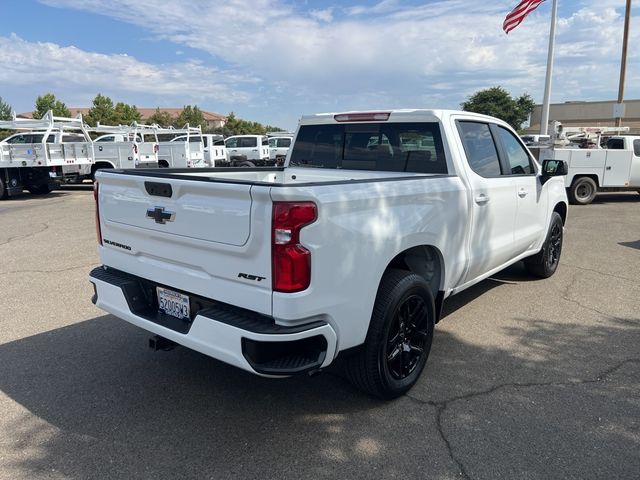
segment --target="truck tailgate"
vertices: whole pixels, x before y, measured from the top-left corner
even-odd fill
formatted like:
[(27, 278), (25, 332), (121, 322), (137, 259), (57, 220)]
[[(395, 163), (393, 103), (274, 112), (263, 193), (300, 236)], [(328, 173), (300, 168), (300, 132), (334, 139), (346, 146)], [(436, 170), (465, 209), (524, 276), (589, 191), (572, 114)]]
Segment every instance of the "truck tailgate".
[(102, 254), (105, 265), (125, 271), (176, 289), (258, 311), (267, 314), (271, 314), (271, 279), (270, 227), (271, 207), (268, 187), (239, 183), (227, 183), (159, 178), (103, 172), (98, 173), (100, 222), (103, 242)]

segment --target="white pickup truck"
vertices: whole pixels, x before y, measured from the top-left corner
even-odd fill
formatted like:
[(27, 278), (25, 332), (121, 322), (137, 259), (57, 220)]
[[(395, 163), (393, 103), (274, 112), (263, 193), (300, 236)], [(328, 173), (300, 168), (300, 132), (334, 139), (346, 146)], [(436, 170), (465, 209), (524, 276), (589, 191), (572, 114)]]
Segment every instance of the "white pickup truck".
[(611, 191), (640, 191), (640, 136), (613, 136), (608, 139), (604, 149), (557, 148), (541, 150), (540, 159), (560, 159), (567, 163), (568, 169), (565, 184), (570, 202), (574, 204), (583, 205), (590, 204), (595, 198), (598, 192)]
[(342, 356), (350, 379), (363, 390), (386, 399), (405, 393), (417, 380), (425, 364), (444, 299), (523, 259), (531, 274), (549, 278), (558, 267), (567, 212), (563, 161), (547, 160), (540, 167), (509, 125), (494, 118), (466, 112), (435, 110), (396, 110), (385, 112), (353, 112), (302, 117), (285, 167), (217, 170), (99, 171), (96, 191), (97, 232), (102, 265), (91, 272), (95, 305), (156, 335), (151, 343), (158, 349), (175, 342), (251, 372), (275, 377), (318, 371)]

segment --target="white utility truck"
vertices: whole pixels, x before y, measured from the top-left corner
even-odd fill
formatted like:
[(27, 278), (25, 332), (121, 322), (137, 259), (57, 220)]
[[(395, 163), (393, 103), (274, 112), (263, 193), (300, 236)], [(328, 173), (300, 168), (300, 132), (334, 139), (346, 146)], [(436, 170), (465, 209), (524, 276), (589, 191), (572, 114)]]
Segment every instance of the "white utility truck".
[(640, 191), (640, 136), (613, 136), (608, 138), (605, 148), (582, 149), (578, 148), (557, 148), (542, 150), (540, 154), (540, 159), (555, 159), (564, 160), (568, 166), (568, 172), (565, 178), (565, 184), (570, 202), (574, 204), (583, 205), (591, 203), (595, 199), (597, 192), (610, 191)]
[(205, 168), (205, 161), (204, 144), (200, 127), (191, 127), (187, 124), (183, 128), (177, 129), (172, 127), (164, 128), (154, 126), (157, 134), (161, 140), (159, 144), (158, 160), (160, 168)]
[(56, 117), (50, 110), (40, 119), (28, 119), (18, 118), (14, 115), (12, 120), (0, 122), (0, 128), (21, 131), (0, 142), (0, 199), (19, 194), (25, 189), (35, 194), (43, 194), (48, 193), (57, 186), (63, 175), (62, 169), (67, 166), (86, 166), (90, 168), (94, 161), (93, 145), (80, 115), (76, 118)]
[(63, 172), (66, 181), (78, 182), (87, 179), (94, 179), (95, 173), (98, 169), (127, 168), (158, 168), (158, 140), (154, 128), (134, 122), (130, 125), (107, 126), (99, 124), (95, 127), (86, 127), (87, 131), (94, 134), (98, 133), (103, 134), (93, 140), (95, 161), (92, 165), (76, 165), (63, 167)]
[(270, 150), (268, 137), (263, 135), (236, 135), (225, 138), (225, 144), (230, 167), (274, 166), (275, 162), (270, 159)]
[(194, 135), (187, 137), (187, 135), (179, 136), (170, 141), (176, 142), (180, 141), (183, 142), (188, 140), (193, 143), (203, 142), (204, 158), (204, 167), (223, 167), (228, 166), (228, 162), (223, 135), (217, 134), (202, 134), (201, 137)]
[(467, 112), (435, 110), (398, 110), (382, 112), (354, 112), (303, 116), (284, 168), (100, 171), (96, 191), (97, 232), (102, 265), (91, 272), (95, 305), (156, 335), (149, 344), (162, 349), (175, 342), (253, 373), (275, 377), (318, 371), (342, 356), (351, 381), (367, 392), (388, 399), (406, 392), (417, 380), (425, 364), (444, 299), (523, 259), (530, 273), (541, 278), (553, 275), (559, 265), (567, 207), (563, 161), (548, 160), (540, 167), (510, 126), (499, 119)]

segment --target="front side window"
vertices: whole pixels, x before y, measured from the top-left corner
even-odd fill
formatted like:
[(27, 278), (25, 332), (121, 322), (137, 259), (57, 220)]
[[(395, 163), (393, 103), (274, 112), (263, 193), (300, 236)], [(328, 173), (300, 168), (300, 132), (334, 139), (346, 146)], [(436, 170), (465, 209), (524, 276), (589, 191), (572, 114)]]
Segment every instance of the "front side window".
[(225, 142), (227, 148), (237, 148), (238, 138), (229, 138), (231, 139), (227, 139)]
[(459, 121), (458, 125), (462, 141), (469, 165), (474, 172), (483, 177), (495, 177), (501, 175), (500, 163), (497, 150), (488, 124), (476, 122)]
[(269, 147), (271, 148), (275, 148), (276, 146), (276, 139), (272, 138), (270, 139), (269, 140)]
[(96, 142), (113, 142), (115, 141), (115, 137), (113, 136), (104, 136), (106, 137), (102, 137), (96, 140)]
[(510, 166), (511, 174), (516, 175), (529, 175), (535, 173), (530, 157), (526, 150), (509, 130), (499, 126), (497, 128), (499, 137), (501, 141)]
[(22, 144), (26, 143), (25, 139), (25, 135), (17, 135), (12, 137), (7, 140), (7, 143), (14, 144)]
[(279, 138), (281, 139), (277, 139), (277, 146), (282, 148), (286, 148), (290, 147), (291, 143), (291, 139), (289, 138)]
[(443, 174), (447, 173), (446, 159), (438, 122), (410, 123), (393, 122), (395, 123), (368, 123), (307, 125), (301, 126), (292, 151), (290, 165), (294, 166), (336, 169), (370, 170), (404, 172)]

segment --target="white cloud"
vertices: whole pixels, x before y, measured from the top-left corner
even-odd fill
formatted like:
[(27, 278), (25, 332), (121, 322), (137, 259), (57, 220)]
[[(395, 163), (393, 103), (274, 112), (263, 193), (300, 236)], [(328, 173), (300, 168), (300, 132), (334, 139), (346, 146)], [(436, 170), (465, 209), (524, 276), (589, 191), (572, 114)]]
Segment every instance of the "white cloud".
[(33, 86), (40, 87), (44, 91), (73, 91), (76, 96), (84, 94), (90, 98), (98, 92), (125, 92), (145, 94), (151, 91), (160, 98), (200, 101), (204, 99), (223, 101), (247, 102), (251, 95), (237, 86), (255, 81), (240, 75), (223, 72), (195, 61), (158, 65), (153, 65), (139, 61), (128, 55), (110, 55), (87, 52), (73, 46), (64, 47), (51, 43), (35, 43), (24, 40), (14, 34), (8, 37), (0, 37), (0, 82), (4, 85)]
[[(513, 8), (514, 0), (479, 2), (475, 0), (442, 0), (414, 6), (395, 0), (383, 0), (373, 6), (337, 7), (307, 12), (283, 0), (206, 0), (188, 3), (145, 0), (41, 0), (48, 5), (78, 9), (108, 16), (137, 25), (161, 38), (212, 54), (212, 63), (220, 59), (237, 71), (264, 79), (251, 104), (258, 108), (300, 108), (295, 114), (317, 110), (398, 106), (437, 106), (454, 107), (477, 89), (500, 84), (517, 95), (526, 90), (539, 101), (542, 95), (549, 23), (548, 1), (507, 37), (501, 30), (504, 15)], [(610, 99), (617, 95), (617, 75), (621, 46), (623, 1), (584, 0), (574, 12), (559, 19), (557, 51), (553, 95), (555, 101), (578, 99)], [(185, 85), (184, 91), (216, 92), (218, 80), (209, 82), (205, 88), (193, 81)], [(629, 78), (637, 77), (638, 50), (630, 48)], [(628, 95), (640, 97), (640, 85), (627, 84)], [(631, 45), (640, 45), (640, 29), (632, 29)], [(185, 78), (174, 73), (168, 75), (171, 85)], [(225, 72), (215, 71), (216, 76), (225, 79)], [(200, 64), (188, 69), (208, 69)], [(234, 89), (223, 81), (223, 88)]]

